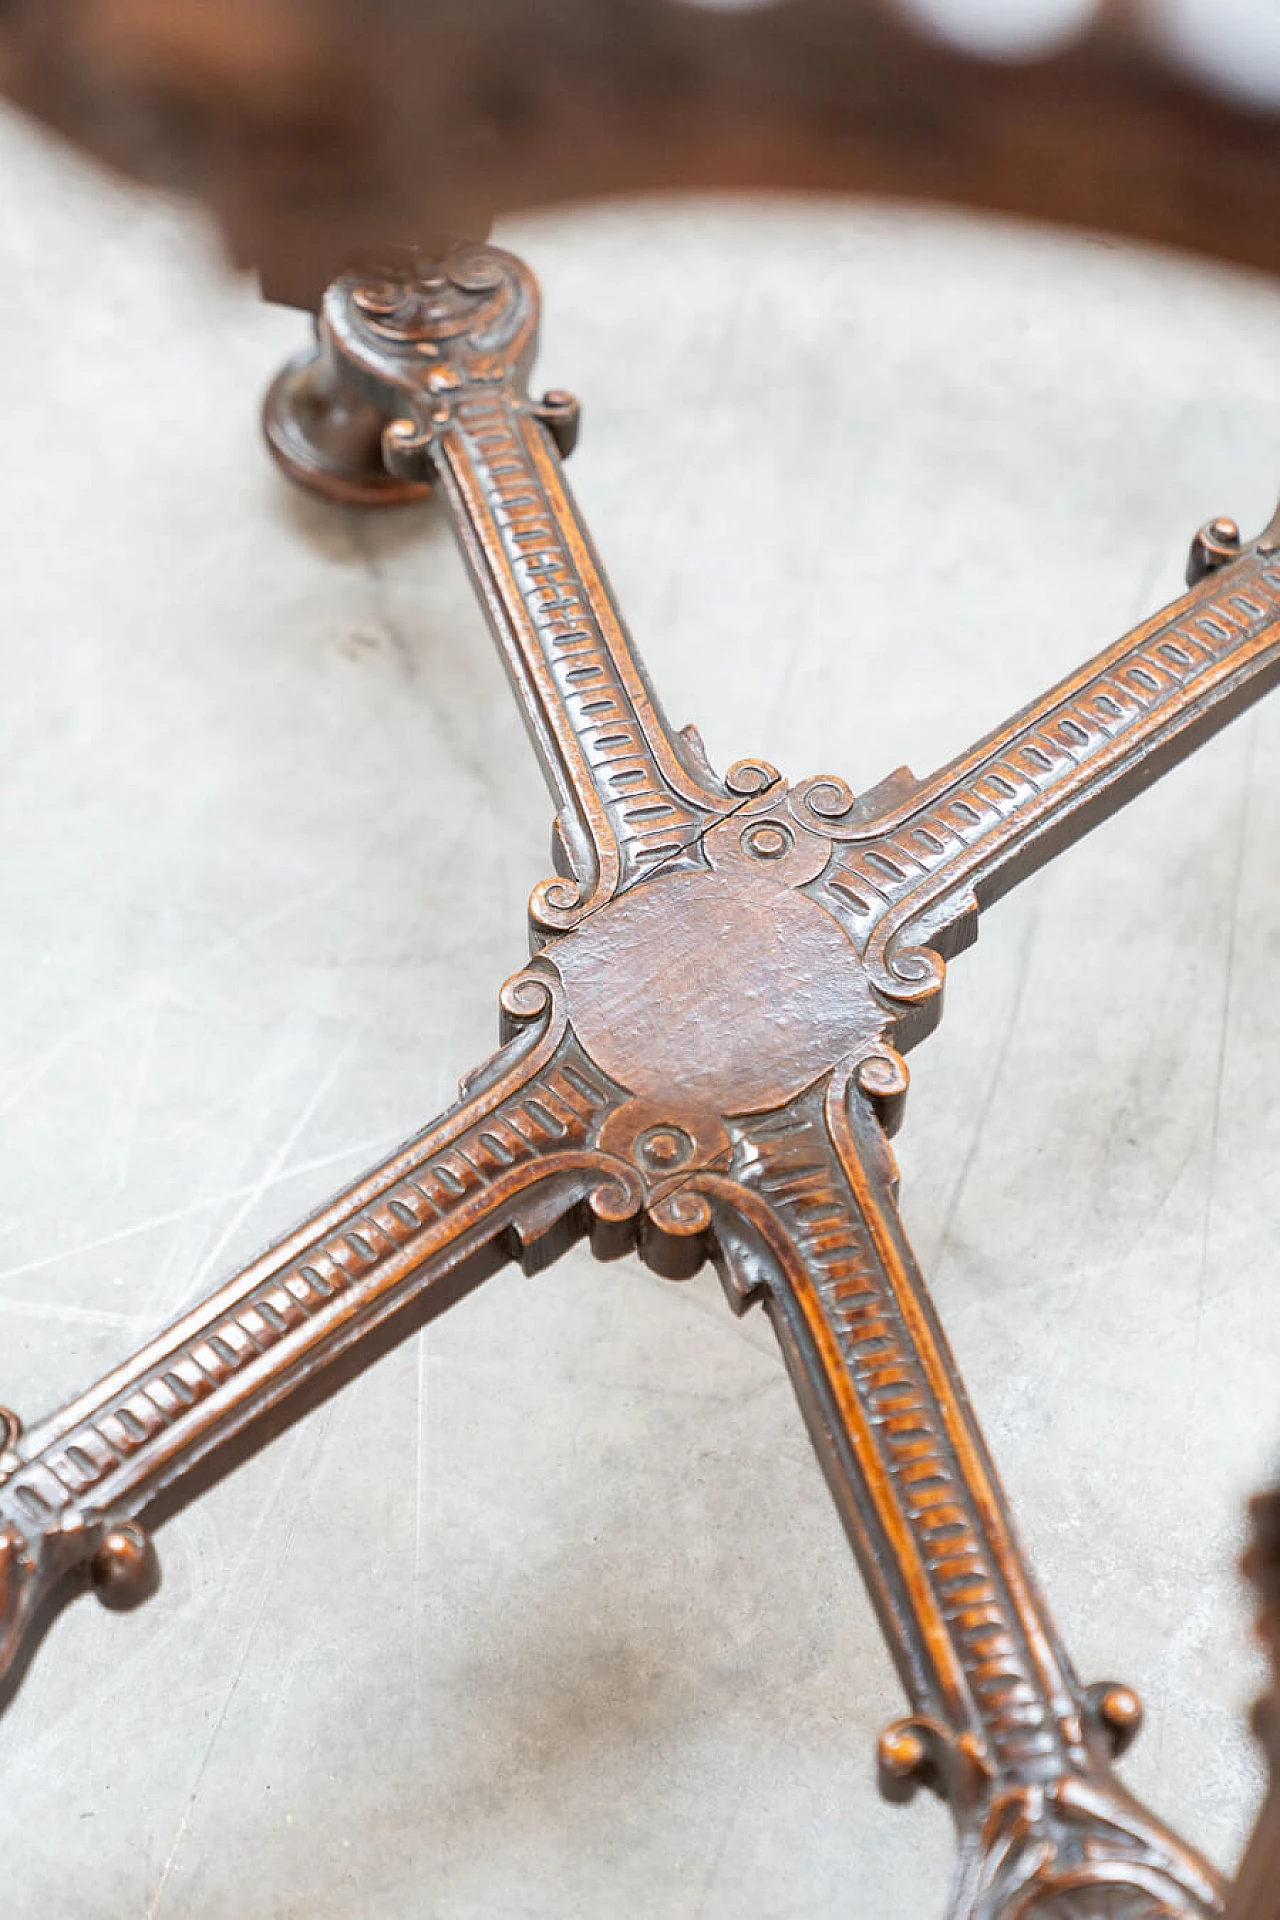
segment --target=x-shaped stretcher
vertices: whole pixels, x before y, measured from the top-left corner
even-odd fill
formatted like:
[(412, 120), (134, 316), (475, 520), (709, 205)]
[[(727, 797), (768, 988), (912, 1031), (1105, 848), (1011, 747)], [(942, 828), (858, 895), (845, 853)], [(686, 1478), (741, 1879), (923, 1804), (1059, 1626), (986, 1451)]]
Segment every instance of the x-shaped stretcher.
[(434, 488), (451, 516), (556, 800), (553, 877), (535, 888), (529, 907), (534, 959), (501, 988), (501, 1050), (462, 1082), (458, 1104), (70, 1404), (29, 1428), (0, 1411), (0, 1699), (12, 1692), (52, 1612), (86, 1583), (115, 1608), (145, 1600), (158, 1579), (151, 1529), (334, 1388), (513, 1259), (535, 1272), (584, 1235), (603, 1259), (636, 1250), (659, 1274), (680, 1279), (713, 1260), (736, 1312), (762, 1302), (774, 1327), (822, 1465), (899, 1669), (911, 1712), (880, 1737), (881, 1780), (892, 1798), (929, 1784), (949, 1801), (960, 1833), (955, 1920), (1181, 1920), (1220, 1912), (1225, 1890), (1215, 1871), (1124, 1790), (1111, 1766), (1142, 1718), (1125, 1685), (1081, 1686), (1057, 1637), (898, 1215), (891, 1147), (909, 1083), (903, 1055), (938, 1024), (946, 960), (974, 940), (979, 912), (1215, 732), (1280, 678), (1280, 520), (1251, 546), (1224, 520), (1196, 536), (1186, 594), (925, 781), (901, 769), (861, 796), (832, 775), (789, 783), (767, 763), (744, 759), (717, 776), (694, 729), (671, 730), (652, 691), (561, 470), (577, 429), (577, 405), (565, 394), (528, 397), (539, 302), (531, 273), (509, 253), (467, 247), (430, 272), (376, 281), (349, 274), (326, 294), (317, 369), (388, 421), (381, 454), (396, 485)]

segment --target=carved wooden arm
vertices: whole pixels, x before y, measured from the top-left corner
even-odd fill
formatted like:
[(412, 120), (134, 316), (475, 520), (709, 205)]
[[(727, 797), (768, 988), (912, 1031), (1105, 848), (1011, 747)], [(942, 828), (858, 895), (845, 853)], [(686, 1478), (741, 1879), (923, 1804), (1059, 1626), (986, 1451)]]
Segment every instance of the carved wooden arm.
[(1114, 1684), (1080, 1686), (1021, 1550), (1004, 1495), (897, 1212), (893, 1158), (855, 1070), (835, 1073), (776, 1112), (732, 1124), (734, 1176), (705, 1176), (696, 1184), (711, 1200), (726, 1280), (740, 1304), (764, 1297), (827, 1478), (899, 1668), (913, 1712), (880, 1737), (881, 1779), (891, 1797), (905, 1797), (922, 1784), (943, 1792), (958, 1822), (961, 1854), (951, 1916), (1075, 1912), (1068, 1896), (1107, 1884), (1147, 1895), (1151, 1915), (1215, 1912), (1224, 1889), (1215, 1872), (1124, 1792), (1109, 1765), (1138, 1732), (1142, 1709), (1131, 1688)]
[(382, 439), (386, 466), (399, 480), (440, 487), (556, 802), (557, 863), (565, 877), (540, 886), (530, 904), (531, 925), (539, 938), (564, 932), (656, 866), (673, 869), (695, 858), (698, 834), (735, 805), (740, 795), (713, 774), (695, 732), (672, 733), (659, 706), (564, 476), (560, 457), (576, 439), (578, 404), (562, 392), (531, 402), (525, 387), (537, 334), (537, 292), (528, 269), (511, 254), (479, 248), (454, 252), (449, 273), (431, 275), (418, 292), (349, 273), (326, 293), (320, 321), (321, 352), (391, 421)]
[(876, 987), (893, 1002), (925, 1013), (942, 980), (941, 959), (962, 950), (977, 936), (977, 913), (1136, 795), (1274, 685), (1280, 676), (1280, 529), (1274, 525), (1246, 550), (1233, 522), (1220, 521), (1201, 531), (1192, 547), (1189, 594), (1135, 629), (924, 782), (904, 768), (859, 800), (842, 781), (823, 776), (797, 785), (796, 814), (837, 843), (814, 892), (849, 927)]
[(511, 1258), (534, 1271), (587, 1231), (606, 1252), (640, 1199), (632, 1180), (587, 1144), (616, 1097), (572, 1043), (555, 978), (530, 970), (506, 983), (500, 1002), (512, 1039), (464, 1085), (457, 1105), (59, 1412), (24, 1431), (13, 1415), (0, 1461), (0, 1701), (8, 1699), (53, 1612), (90, 1580), (107, 1605), (125, 1609), (149, 1597), (159, 1576), (147, 1528), (167, 1517), (416, 1327), (437, 1316)]

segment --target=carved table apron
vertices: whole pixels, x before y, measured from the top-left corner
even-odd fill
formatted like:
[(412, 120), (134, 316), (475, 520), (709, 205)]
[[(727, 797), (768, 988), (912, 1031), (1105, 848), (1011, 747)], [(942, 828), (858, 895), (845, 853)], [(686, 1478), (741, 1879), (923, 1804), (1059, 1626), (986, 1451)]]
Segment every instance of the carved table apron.
[(904, 1057), (939, 1021), (945, 961), (974, 939), (978, 912), (1220, 728), (1280, 676), (1280, 533), (1244, 546), (1231, 522), (1213, 522), (1192, 547), (1191, 591), (925, 781), (901, 770), (859, 797), (834, 775), (790, 782), (758, 760), (715, 774), (694, 731), (668, 728), (561, 472), (577, 413), (568, 396), (527, 397), (538, 301), (528, 269), (498, 249), (471, 248), (412, 280), (334, 283), (322, 310), (320, 361), (287, 374), (269, 413), (276, 448), (306, 467), (292, 406), (311, 378), (358, 389), (385, 426), (385, 468), (404, 489), (436, 488), (454, 524), (556, 800), (555, 868), (529, 902), (534, 959), (503, 986), (501, 1050), (465, 1080), (456, 1106), (77, 1399), (24, 1431), (13, 1415), (0, 1428), (0, 1680), (7, 1698), (61, 1602), (90, 1581), (108, 1606), (136, 1605), (158, 1579), (149, 1529), (402, 1336), (450, 1305), (511, 1258), (534, 1271), (582, 1235), (606, 1259), (635, 1249), (661, 1274), (682, 1278), (711, 1258), (737, 1311), (762, 1302), (776, 1331), (817, 1452), (897, 1663), (911, 1711), (880, 1740), (881, 1779), (894, 1798), (928, 1784), (952, 1806), (961, 1842), (953, 1915), (1057, 1920), (1218, 1913), (1225, 1893), (1216, 1872), (1123, 1789), (1110, 1763), (1137, 1730), (1142, 1709), (1125, 1685), (1082, 1686), (1058, 1640), (899, 1218), (891, 1148), (908, 1086)]

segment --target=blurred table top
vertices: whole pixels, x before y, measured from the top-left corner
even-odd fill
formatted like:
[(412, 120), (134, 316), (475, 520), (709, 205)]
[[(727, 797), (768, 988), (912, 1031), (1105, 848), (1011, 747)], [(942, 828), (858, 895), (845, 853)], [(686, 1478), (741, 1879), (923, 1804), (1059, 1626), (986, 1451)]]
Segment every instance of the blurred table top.
[(314, 303), (328, 278), (392, 244), (431, 244), (445, 234), (481, 237), (492, 214), (664, 187), (857, 190), (982, 207), (1134, 236), (1270, 269), (1280, 268), (1280, 18), (1269, 0), (638, 0), (46, 0), (6, 9), (0, 24), (0, 89), (126, 171), (189, 189), (215, 210), (238, 260), (258, 266), (279, 297)]

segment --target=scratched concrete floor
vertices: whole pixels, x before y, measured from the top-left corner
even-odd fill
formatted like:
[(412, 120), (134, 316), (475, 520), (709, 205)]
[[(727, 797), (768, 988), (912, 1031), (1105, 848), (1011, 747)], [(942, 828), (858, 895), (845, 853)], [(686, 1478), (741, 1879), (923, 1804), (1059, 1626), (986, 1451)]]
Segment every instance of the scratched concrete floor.
[[(546, 871), (547, 804), (445, 531), (427, 512), (372, 523), (292, 497), (256, 446), (257, 394), (303, 325), (224, 277), (195, 221), (113, 188), (10, 120), (0, 121), (0, 404), (4, 559), (0, 674), (0, 1399), (39, 1414), (447, 1101), (457, 1074), (491, 1048), (497, 984), (522, 956), (524, 894)], [(128, 1620), (83, 1603), (58, 1625), (0, 1736), (0, 1843), (6, 1920), (537, 1920), (640, 1915), (685, 1920), (917, 1920), (943, 1910), (952, 1840), (939, 1808), (884, 1809), (872, 1786), (873, 1736), (900, 1700), (763, 1324), (731, 1320), (710, 1277), (680, 1288), (578, 1255), (535, 1283), (506, 1274), (165, 1532), (163, 1596)], [(794, 775), (834, 767), (867, 784), (904, 759), (924, 771), (1177, 590), (1186, 537), (1214, 511), (1259, 524), (1280, 479), (1280, 288), (1125, 248), (883, 208), (782, 204), (626, 207), (513, 227), (548, 289), (544, 375), (584, 393), (588, 428), (573, 474), (674, 718), (698, 717), (717, 761), (762, 750)], [(1260, 1787), (1242, 1717), (1257, 1683), (1235, 1571), (1241, 1504), (1280, 1440), (1280, 1005), (1280, 706), (1273, 701), (993, 913), (978, 950), (953, 965), (947, 1021), (920, 1055), (902, 1152), (906, 1213), (1068, 1640), (1086, 1677), (1124, 1676), (1148, 1697), (1150, 1729), (1126, 1768), (1132, 1784), (1230, 1864)]]

